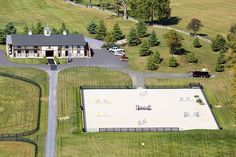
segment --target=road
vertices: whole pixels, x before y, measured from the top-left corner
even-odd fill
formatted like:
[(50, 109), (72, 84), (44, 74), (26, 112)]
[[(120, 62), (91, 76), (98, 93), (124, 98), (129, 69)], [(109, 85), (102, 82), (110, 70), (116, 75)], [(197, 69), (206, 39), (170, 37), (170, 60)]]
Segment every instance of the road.
[(49, 98), (48, 115), (48, 127), (46, 139), (46, 149), (45, 156), (48, 157), (53, 157), (57, 156), (55, 154), (56, 144), (55, 146), (56, 140), (57, 122), (57, 81), (58, 71), (50, 71), (49, 73), (48, 71), (49, 79)]

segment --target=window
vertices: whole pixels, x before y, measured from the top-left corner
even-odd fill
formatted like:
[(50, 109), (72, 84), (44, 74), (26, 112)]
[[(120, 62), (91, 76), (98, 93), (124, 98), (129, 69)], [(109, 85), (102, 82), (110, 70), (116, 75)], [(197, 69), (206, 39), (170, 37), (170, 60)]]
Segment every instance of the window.
[(21, 46), (17, 46), (17, 48), (21, 48)]
[(67, 48), (68, 48), (68, 46), (64, 46)]
[(34, 53), (37, 53), (37, 50), (34, 50)]

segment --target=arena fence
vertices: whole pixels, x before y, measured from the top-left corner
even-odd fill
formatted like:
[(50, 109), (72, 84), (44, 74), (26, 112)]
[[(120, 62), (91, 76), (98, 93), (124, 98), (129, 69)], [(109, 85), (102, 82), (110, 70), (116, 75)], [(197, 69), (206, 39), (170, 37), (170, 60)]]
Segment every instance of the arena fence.
[(99, 128), (99, 132), (174, 132), (179, 131), (179, 128), (177, 127), (157, 127), (155, 128)]
[[(209, 102), (203, 89), (204, 89), (202, 85), (199, 83), (190, 83), (187, 85), (146, 85), (145, 88), (148, 89), (184, 89), (188, 88), (193, 89), (201, 89), (202, 92), (214, 118), (217, 124), (219, 129), (222, 129), (222, 127), (220, 127), (219, 123), (216, 118), (214, 112), (212, 112), (212, 106)], [(156, 128), (99, 128), (99, 132), (175, 132), (181, 130), (177, 127), (160, 127)], [(80, 108), (81, 108), (83, 120), (83, 131), (85, 132), (87, 131), (86, 120), (86, 116), (84, 102), (84, 98), (83, 89), (133, 89), (133, 87), (127, 86), (81, 86), (80, 88), (81, 104)]]

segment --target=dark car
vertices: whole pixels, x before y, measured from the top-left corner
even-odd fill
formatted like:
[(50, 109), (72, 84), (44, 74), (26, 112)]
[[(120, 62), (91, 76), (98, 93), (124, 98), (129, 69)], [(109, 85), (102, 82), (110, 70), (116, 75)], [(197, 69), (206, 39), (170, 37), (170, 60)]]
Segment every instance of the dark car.
[(71, 63), (72, 62), (72, 58), (68, 58), (68, 63)]
[(191, 71), (193, 72), (188, 72), (194, 77), (203, 77), (208, 78), (212, 75), (208, 72), (206, 71)]

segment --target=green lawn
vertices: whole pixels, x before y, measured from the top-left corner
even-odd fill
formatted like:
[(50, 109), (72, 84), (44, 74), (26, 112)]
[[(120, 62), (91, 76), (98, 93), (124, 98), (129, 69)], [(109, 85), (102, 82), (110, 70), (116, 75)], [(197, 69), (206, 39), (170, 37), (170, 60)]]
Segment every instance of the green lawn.
[(198, 1), (192, 0), (173, 0), (175, 1), (171, 1), (172, 13), (173, 16), (177, 16), (181, 19), (180, 23), (176, 26), (174, 26), (174, 27), (182, 29), (186, 29), (186, 27), (190, 20), (195, 17), (200, 19), (204, 25), (203, 29), (198, 33), (208, 34), (210, 38), (215, 37), (217, 33), (218, 34), (226, 35), (230, 26), (231, 25), (236, 22), (236, 1), (232, 0), (196, 0)]
[[(169, 57), (171, 56), (169, 52), (169, 48), (166, 44), (166, 40), (162, 37), (169, 31), (165, 30), (155, 29), (158, 38), (161, 44), (157, 46), (150, 49), (154, 52), (159, 50), (161, 57), (163, 60), (159, 66), (158, 70), (156, 71), (163, 72), (185, 72), (195, 70), (200, 70), (203, 68), (207, 68), (211, 71), (214, 72), (214, 70), (216, 62), (217, 54), (211, 50), (211, 48), (209, 44), (202, 41), (200, 41), (203, 47), (199, 48), (194, 48), (192, 44), (193, 40), (193, 38), (188, 36), (183, 35), (184, 39), (183, 44), (183, 48), (191, 52), (194, 52), (198, 60), (198, 63), (194, 64), (190, 63), (188, 63), (186, 55), (183, 55), (175, 56), (179, 65), (177, 68), (173, 68), (169, 67)], [(148, 57), (140, 57), (139, 54), (139, 50), (141, 46), (142, 45), (140, 45), (136, 47), (132, 47), (126, 46), (125, 49), (128, 55), (129, 59), (129, 66), (130, 68), (135, 70), (136, 69), (143, 71), (147, 71), (147, 67), (146, 66)], [(152, 29), (150, 27), (149, 29), (149, 33), (150, 33)], [(144, 39), (145, 40), (148, 38)]]
[[(180, 18), (180, 22), (176, 25), (172, 25), (176, 28), (187, 30), (186, 27), (189, 22), (192, 18), (198, 18), (203, 22), (204, 26), (200, 32), (198, 33), (208, 34), (210, 38), (216, 37), (214, 36), (219, 33), (219, 34), (226, 35), (231, 24), (235, 23), (236, 19), (236, 4), (234, 0), (223, 0), (225, 1), (219, 0), (197, 0), (199, 1), (191, 0), (175, 0), (171, 2), (172, 16)], [(89, 4), (89, 0), (82, 0), (81, 3), (86, 5)], [(93, 4), (98, 5), (96, 4), (100, 4), (100, 0), (92, 0)], [(115, 1), (110, 0), (103, 0), (103, 2), (106, 2), (111, 3)]]
[(37, 115), (39, 103), (38, 98), (39, 100), (39, 88), (34, 85), (21, 81), (14, 79), (1, 76), (0, 77), (0, 89), (2, 89), (0, 95), (0, 134), (7, 133), (14, 133), (33, 130), (37, 127)]
[(35, 150), (33, 145), (27, 143), (13, 142), (1, 142), (0, 140), (0, 151), (1, 157), (34, 157), (34, 152)]
[[(1, 76), (1, 83), (0, 83), (2, 91), (0, 94), (2, 98), (1, 97), (0, 105), (6, 107), (3, 112), (7, 112), (10, 114), (4, 114), (2, 118), (2, 111), (0, 118), (1, 130), (0, 134), (7, 131), (19, 131), (22, 127), (22, 131), (31, 128), (36, 125), (35, 120), (38, 111), (34, 109), (31, 105), (35, 106), (38, 99), (37, 95), (38, 89), (30, 84), (15, 80), (10, 79), (6, 79)], [(41, 119), (40, 130), (35, 134), (28, 137), (36, 142), (39, 146), (39, 156), (43, 156), (44, 154), (45, 139), (47, 130), (47, 117), (48, 95), (48, 78), (46, 73), (40, 70), (33, 69), (29, 68), (16, 68), (0, 67), (0, 72), (4, 72), (24, 77), (35, 81), (39, 83), (42, 89), (42, 96)], [(27, 144), (23, 144), (16, 142), (0, 142), (0, 156), (2, 157), (2, 154), (4, 154), (3, 157), (13, 156), (24, 157), (32, 157), (32, 145)], [(16, 154), (14, 147), (16, 150), (22, 148), (22, 151)], [(6, 126), (6, 128), (2, 128), (2, 125)], [(10, 94), (13, 94), (13, 97), (10, 97)], [(8, 106), (5, 106), (7, 102)], [(19, 103), (16, 106), (15, 103)], [(3, 121), (6, 121), (5, 125)], [(21, 95), (23, 97), (20, 99)], [(25, 121), (26, 123), (22, 123)]]
[[(231, 80), (228, 74), (224, 77), (219, 77), (210, 80), (204, 79), (186, 79), (181, 80), (177, 79), (172, 80), (154, 79), (149, 79), (145, 80), (146, 84), (152, 85), (161, 84), (172, 84), (179, 85), (186, 84), (190, 82), (199, 82), (203, 84), (206, 92), (210, 101), (214, 106), (213, 110), (217, 117), (217, 119), (225, 130), (213, 131), (204, 130), (200, 131), (187, 131), (175, 133), (80, 133), (81, 125), (81, 116), (79, 107), (80, 103), (79, 95), (79, 86), (84, 85), (88, 85), (95, 86), (115, 84), (117, 85), (130, 85), (130, 80), (125, 75), (121, 75), (117, 72), (103, 69), (93, 68), (74, 69), (76, 68), (64, 71), (59, 74), (58, 107), (58, 111), (59, 117), (69, 116), (70, 119), (58, 122), (57, 153), (58, 157), (74, 157), (78, 156), (89, 157), (121, 157), (131, 157), (135, 156), (150, 157), (154, 156), (169, 157), (175, 156), (180, 157), (205, 157), (220, 156), (227, 157), (236, 155), (235, 146), (236, 148), (236, 131), (235, 133), (236, 126), (234, 116), (235, 106), (232, 105), (230, 97), (231, 89)], [(143, 148), (141, 145), (142, 142), (146, 144)], [(121, 84), (121, 79), (123, 83)]]

